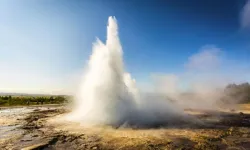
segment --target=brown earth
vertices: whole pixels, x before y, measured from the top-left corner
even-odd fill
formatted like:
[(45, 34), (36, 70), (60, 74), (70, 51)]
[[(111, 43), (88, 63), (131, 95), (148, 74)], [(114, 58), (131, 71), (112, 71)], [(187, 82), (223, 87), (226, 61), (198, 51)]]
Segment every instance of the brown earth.
[[(63, 149), (67, 150), (72, 149), (103, 149), (140, 150), (146, 150), (177, 149), (182, 150), (205, 149), (209, 150), (218, 149), (237, 149), (241, 150), (250, 149), (250, 114), (244, 113), (249, 111), (246, 105), (246, 111), (242, 112), (232, 110), (223, 112), (219, 111), (187, 110), (191, 116), (196, 118), (202, 123), (187, 123), (183, 125), (182, 121), (171, 126), (163, 126), (159, 128), (142, 129), (138, 128), (134, 129), (130, 128), (120, 128), (116, 129), (109, 127), (94, 127), (90, 128), (84, 127), (77, 123), (72, 123), (59, 120), (67, 111), (67, 110), (61, 107), (50, 109), (36, 109), (17, 119), (14, 125), (16, 128), (10, 131), (13, 133), (10, 137), (0, 139), (0, 149), (25, 149), (23, 150), (40, 149), (50, 150), (53, 149)], [(13, 126), (13, 118), (11, 122), (11, 126)]]

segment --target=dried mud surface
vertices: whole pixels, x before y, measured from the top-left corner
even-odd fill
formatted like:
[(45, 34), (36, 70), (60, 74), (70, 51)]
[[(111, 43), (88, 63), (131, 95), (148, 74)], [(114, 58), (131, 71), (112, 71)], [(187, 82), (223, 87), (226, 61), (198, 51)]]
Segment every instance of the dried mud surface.
[(2, 112), (6, 110), (0, 110), (0, 116), (3, 120), (4, 116), (7, 120), (0, 122), (0, 149), (15, 149), (31, 150), (40, 149), (48, 150), (59, 149), (65, 150), (74, 149), (102, 149), (109, 150), (113, 149), (132, 150), (150, 150), (177, 149), (182, 150), (205, 149), (209, 150), (218, 149), (236, 149), (241, 150), (250, 149), (250, 114), (244, 112), (230, 111), (226, 112), (197, 110), (187, 110), (191, 116), (196, 118), (202, 122), (200, 123), (188, 123), (184, 125), (182, 120), (174, 125), (155, 128), (142, 129), (138, 128), (120, 128), (116, 129), (109, 127), (103, 127), (89, 128), (83, 127), (79, 124), (75, 123), (67, 123), (58, 119), (69, 111), (62, 107), (40, 107), (38, 108), (27, 108), (20, 110), (14, 110), (10, 113)]

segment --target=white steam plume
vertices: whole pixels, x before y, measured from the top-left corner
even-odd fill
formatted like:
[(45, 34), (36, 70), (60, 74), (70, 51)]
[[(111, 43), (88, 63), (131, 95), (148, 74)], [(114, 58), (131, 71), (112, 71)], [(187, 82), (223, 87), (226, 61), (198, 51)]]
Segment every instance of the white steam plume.
[(84, 75), (80, 90), (76, 98), (76, 105), (72, 112), (67, 118), (71, 120), (80, 122), (86, 125), (115, 125), (115, 126), (123, 124), (136, 125), (144, 125), (157, 124), (168, 121), (176, 114), (180, 113), (176, 107), (170, 106), (172, 104), (163, 97), (152, 95), (141, 95), (137, 89), (135, 80), (131, 76), (130, 74), (125, 72), (122, 55), (122, 49), (118, 35), (118, 27), (116, 19), (113, 17), (108, 17), (107, 38), (106, 44), (102, 43), (98, 38), (97, 41), (93, 46), (93, 52), (88, 63), (87, 69)]

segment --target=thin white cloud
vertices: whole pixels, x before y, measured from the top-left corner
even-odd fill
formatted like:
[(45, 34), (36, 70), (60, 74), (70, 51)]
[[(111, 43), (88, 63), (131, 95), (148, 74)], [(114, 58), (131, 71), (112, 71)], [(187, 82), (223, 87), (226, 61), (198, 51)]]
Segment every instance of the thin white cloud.
[(244, 28), (250, 28), (250, 0), (248, 0), (244, 6), (241, 12), (241, 27)]
[(209, 70), (217, 68), (220, 64), (220, 56), (221, 50), (218, 48), (214, 46), (205, 46), (201, 48), (200, 52), (189, 57), (188, 62), (184, 65), (190, 70), (198, 70), (200, 71), (205, 70)]

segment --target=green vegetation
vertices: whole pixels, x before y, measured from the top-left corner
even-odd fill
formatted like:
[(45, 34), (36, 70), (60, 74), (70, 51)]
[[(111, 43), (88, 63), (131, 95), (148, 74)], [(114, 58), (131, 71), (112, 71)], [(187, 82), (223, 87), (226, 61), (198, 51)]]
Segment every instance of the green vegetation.
[(52, 104), (60, 104), (67, 103), (69, 99), (69, 97), (67, 96), (13, 96), (9, 95), (7, 96), (0, 96), (0, 106), (10, 106), (27, 105), (35, 105)]

